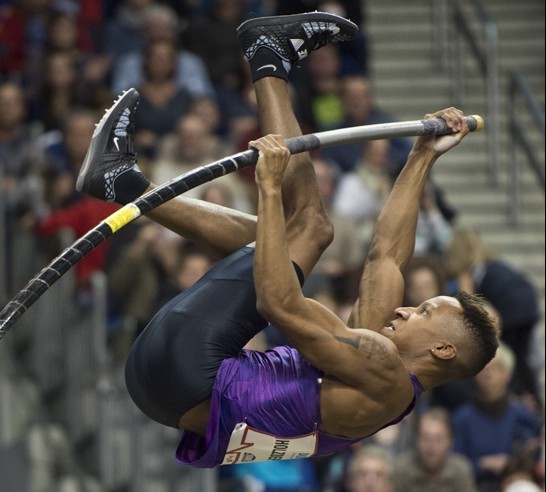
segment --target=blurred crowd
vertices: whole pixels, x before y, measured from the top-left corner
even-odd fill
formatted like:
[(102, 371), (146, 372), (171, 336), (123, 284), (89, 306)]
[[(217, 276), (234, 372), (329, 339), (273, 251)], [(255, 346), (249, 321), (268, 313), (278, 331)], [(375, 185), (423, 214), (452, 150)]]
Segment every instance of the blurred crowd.
[[(59, 231), (69, 228), (78, 238), (117, 208), (75, 192), (75, 182), (97, 121), (120, 92), (134, 86), (141, 93), (135, 141), (140, 169), (157, 184), (245, 148), (260, 133), (252, 84), (236, 36), (236, 26), (250, 17), (321, 9), (348, 17), (364, 28), (354, 42), (324, 46), (293, 72), (291, 84), (296, 112), (305, 133), (397, 120), (396, 116), (385, 112), (375, 103), (363, 2), (358, 0), (117, 0), (0, 0), (0, 203), (4, 230), (1, 271), (6, 292), (14, 294), (22, 287), (12, 271), (12, 236), (22, 233), (34, 235), (43, 253), (52, 258), (59, 253)], [(531, 340), (540, 317), (536, 288), (524, 276), (483, 243), (479, 233), (457, 227), (457, 211), (431, 179), (422, 200), (414, 258), (406, 273), (406, 304), (414, 306), (431, 297), (463, 290), (484, 295), (503, 330), (503, 344), (496, 358), (474, 380), (445, 386), (432, 392), (410, 419), (379, 433), (343, 454), (324, 459), (244, 465), (219, 470), (221, 490), (392, 492), (522, 492), (540, 490), (544, 479), (542, 445), (543, 403), (537, 375), (529, 356)], [(305, 294), (325, 304), (345, 320), (351, 310), (375, 220), (411, 147), (411, 139), (392, 139), (331, 148), (312, 155), (320, 191), (335, 226), (335, 239), (306, 283)], [(131, 344), (160, 305), (190, 286), (217, 260), (190, 242), (143, 218), (77, 264), (75, 302), (87, 307), (90, 279), (98, 270), (108, 274), (108, 339), (112, 357), (122, 363)], [(189, 191), (187, 195), (254, 214), (257, 201), (253, 170), (244, 170)], [(249, 345), (259, 349), (289, 342), (272, 326)]]

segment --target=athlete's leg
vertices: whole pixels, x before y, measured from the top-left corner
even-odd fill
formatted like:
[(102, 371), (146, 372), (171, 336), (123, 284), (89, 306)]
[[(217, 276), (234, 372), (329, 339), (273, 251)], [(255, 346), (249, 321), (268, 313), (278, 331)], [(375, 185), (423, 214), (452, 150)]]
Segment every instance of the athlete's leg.
[[(287, 236), (291, 259), (300, 266), (305, 276), (310, 273), (326, 247), (330, 244), (333, 234), (332, 226), (319, 194), (311, 158), (308, 153), (292, 155), (283, 182), (283, 202), (286, 219)], [(299, 124), (294, 114), (289, 92), (288, 83), (283, 79), (272, 77), (266, 77), (255, 82), (255, 89), (257, 97), (262, 134), (277, 134), (287, 138), (298, 136), (302, 134)]]
[[(180, 196), (158, 207), (147, 214), (149, 218), (187, 239), (191, 240), (206, 250), (215, 257), (221, 258), (225, 257), (247, 245), (255, 241), (256, 231), (256, 217), (239, 211), (200, 200)], [(154, 188), (150, 185), (149, 191)]]
[[(139, 93), (132, 88), (117, 99), (98, 124), (77, 181), (76, 188), (102, 200), (115, 201), (121, 204), (129, 203), (154, 187), (138, 168), (133, 144), (135, 128), (134, 120), (139, 100)], [(184, 197), (178, 197), (155, 209), (148, 214), (150, 218), (203, 247), (215, 256), (224, 257), (255, 240), (256, 220), (253, 216), (205, 202)]]
[[(329, 14), (310, 13), (301, 15), (255, 19), (246, 22), (239, 27), (238, 33), (245, 57), (249, 63), (257, 98), (262, 135), (277, 134), (287, 138), (300, 136), (302, 132), (294, 113), (287, 80), (290, 70), (311, 52), (328, 43), (352, 39), (358, 31), (357, 26), (343, 18)], [(333, 229), (320, 197), (313, 167), (309, 154), (300, 154), (291, 157), (283, 182), (283, 203), (286, 220), (287, 236), (291, 259), (299, 265), (307, 277), (322, 253), (332, 240)]]

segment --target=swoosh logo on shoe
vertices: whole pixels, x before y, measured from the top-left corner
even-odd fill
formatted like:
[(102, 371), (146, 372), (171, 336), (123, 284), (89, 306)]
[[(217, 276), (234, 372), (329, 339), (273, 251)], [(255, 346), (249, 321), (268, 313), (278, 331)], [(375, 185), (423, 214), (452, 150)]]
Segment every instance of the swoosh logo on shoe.
[(269, 68), (273, 70), (273, 71), (277, 71), (277, 67), (276, 66), (272, 64), (267, 64), (269, 65), (265, 65), (257, 69), (256, 71), (259, 71), (264, 70)]
[(118, 142), (119, 138), (118, 137), (114, 137), (113, 141), (115, 146), (118, 151), (119, 153), (120, 151), (120, 150)]

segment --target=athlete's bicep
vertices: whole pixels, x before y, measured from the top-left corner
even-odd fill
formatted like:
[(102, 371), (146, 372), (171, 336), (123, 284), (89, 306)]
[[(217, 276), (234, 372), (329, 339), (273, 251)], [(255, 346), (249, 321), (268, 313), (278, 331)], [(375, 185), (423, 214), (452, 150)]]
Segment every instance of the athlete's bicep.
[(399, 267), (392, 259), (387, 257), (367, 262), (361, 280), (359, 298), (356, 303), (348, 323), (349, 327), (364, 328), (375, 331), (379, 331), (384, 326), (393, 319), (395, 309), (401, 306), (404, 289), (404, 279)]
[(385, 337), (368, 330), (351, 330), (330, 310), (313, 300), (305, 299), (297, 313), (289, 313), (282, 319), (275, 320), (275, 324), (289, 337), (295, 347), (303, 356), (310, 363), (327, 374), (335, 377), (346, 384), (357, 387), (361, 385), (365, 378), (375, 373), (381, 373), (399, 365), (399, 358), (393, 343)]

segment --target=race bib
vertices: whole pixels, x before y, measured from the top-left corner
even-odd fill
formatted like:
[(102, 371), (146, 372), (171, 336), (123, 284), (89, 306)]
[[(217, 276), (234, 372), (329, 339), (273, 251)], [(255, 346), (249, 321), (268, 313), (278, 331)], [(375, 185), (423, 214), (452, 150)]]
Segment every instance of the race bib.
[(231, 465), (241, 463), (258, 462), (307, 458), (316, 454), (318, 439), (317, 441), (318, 431), (307, 435), (285, 438), (279, 437), (257, 430), (244, 423), (239, 423), (234, 427), (222, 465)]

